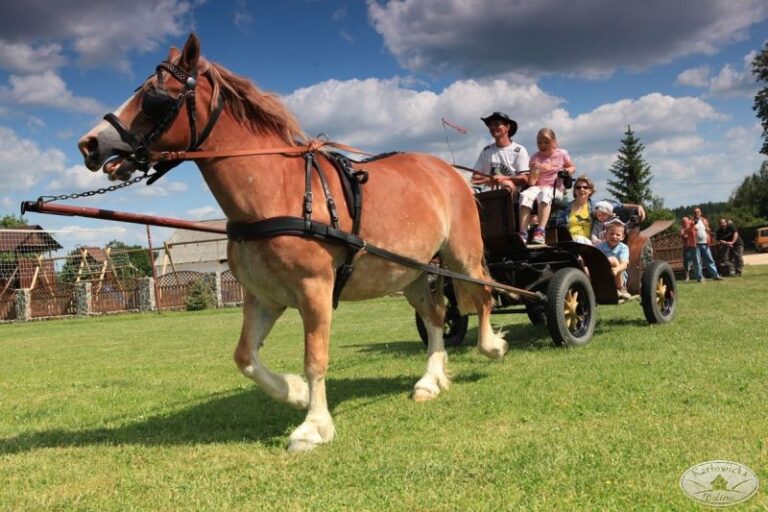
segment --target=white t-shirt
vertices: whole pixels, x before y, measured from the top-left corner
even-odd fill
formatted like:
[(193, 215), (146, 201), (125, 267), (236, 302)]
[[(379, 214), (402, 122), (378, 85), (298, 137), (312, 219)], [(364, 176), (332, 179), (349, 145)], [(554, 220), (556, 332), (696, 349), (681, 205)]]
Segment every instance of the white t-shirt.
[(703, 220), (700, 220), (694, 224), (695, 229), (695, 233), (696, 243), (699, 244), (708, 243), (708, 236), (707, 229)]
[(492, 167), (499, 167), (502, 174), (506, 176), (514, 176), (529, 173), (529, 154), (523, 146), (512, 141), (511, 145), (504, 147), (498, 147), (495, 143), (487, 146), (482, 150), (474, 167), (474, 169), (484, 174), (490, 175)]

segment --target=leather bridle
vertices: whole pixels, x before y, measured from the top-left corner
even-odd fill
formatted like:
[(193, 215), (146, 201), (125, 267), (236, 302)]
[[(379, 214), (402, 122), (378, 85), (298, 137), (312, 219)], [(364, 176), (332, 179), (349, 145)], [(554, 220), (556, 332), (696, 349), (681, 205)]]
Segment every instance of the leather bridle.
[[(105, 114), (104, 119), (114, 127), (123, 142), (131, 147), (130, 153), (123, 158), (133, 163), (137, 169), (146, 173), (153, 164), (156, 171), (148, 184), (154, 181), (174, 167), (180, 164), (182, 160), (158, 162), (150, 148), (171, 126), (178, 116), (184, 104), (186, 104), (190, 131), (190, 142), (185, 152), (197, 150), (210, 134), (223, 108), (224, 102), (221, 93), (217, 99), (217, 103), (201, 133), (198, 136), (197, 127), (196, 100), (197, 73), (190, 73), (169, 61), (164, 61), (156, 67), (157, 83), (142, 92), (141, 111), (154, 125), (153, 130), (146, 135), (132, 131), (113, 113)], [(183, 85), (183, 89), (174, 99), (163, 86), (163, 70)]]

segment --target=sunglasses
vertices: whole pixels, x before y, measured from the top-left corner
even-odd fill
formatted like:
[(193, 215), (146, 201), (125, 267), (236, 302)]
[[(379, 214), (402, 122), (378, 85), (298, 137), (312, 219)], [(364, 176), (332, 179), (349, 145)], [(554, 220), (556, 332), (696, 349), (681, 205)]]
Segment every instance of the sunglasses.
[(587, 189), (587, 190), (591, 188), (588, 186), (576, 186), (575, 185), (574, 190)]

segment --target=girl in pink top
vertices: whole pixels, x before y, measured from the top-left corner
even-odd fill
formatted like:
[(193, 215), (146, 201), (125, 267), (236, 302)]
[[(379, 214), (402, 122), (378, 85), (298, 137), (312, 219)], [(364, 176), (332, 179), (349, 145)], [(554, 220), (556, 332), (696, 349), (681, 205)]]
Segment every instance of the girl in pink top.
[(575, 167), (567, 151), (557, 147), (557, 141), (554, 131), (548, 128), (542, 128), (537, 135), (537, 145), (539, 150), (530, 158), (530, 168), (529, 187), (520, 194), (520, 235), (526, 242), (531, 212), (534, 201), (538, 200), (538, 226), (534, 233), (533, 244), (545, 244), (544, 231), (550, 216), (552, 201), (555, 195), (555, 186), (558, 171), (563, 169), (572, 175), (575, 171)]

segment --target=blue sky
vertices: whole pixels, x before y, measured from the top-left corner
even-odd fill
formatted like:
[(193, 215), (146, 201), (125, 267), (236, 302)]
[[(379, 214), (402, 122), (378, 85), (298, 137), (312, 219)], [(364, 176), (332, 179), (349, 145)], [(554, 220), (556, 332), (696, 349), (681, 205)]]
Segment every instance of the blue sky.
[[(204, 56), (252, 79), (259, 87), (278, 93), (298, 117), (309, 136), (324, 132), (332, 139), (373, 152), (408, 150), (429, 152), (468, 166), (490, 139), (479, 117), (501, 109), (521, 124), (516, 140), (533, 152), (536, 130), (545, 126), (553, 128), (578, 168), (593, 177), (602, 191), (627, 124), (646, 146), (644, 155), (653, 172), (652, 190), (670, 207), (726, 199), (743, 178), (760, 169), (761, 128), (751, 108), (758, 87), (748, 65), (768, 37), (768, 3), (763, 0), (689, 0), (665, 2), (599, 0), (567, 1), (451, 0), (353, 1), (309, 0), (136, 0), (129, 2), (94, 0), (4, 0), (0, 6), (0, 214), (17, 213), (19, 201), (109, 185), (103, 174), (86, 171), (76, 147), (78, 138), (125, 99), (168, 53), (169, 46), (182, 46), (190, 30), (199, 34)], [(151, 188), (140, 184), (109, 195), (83, 200), (77, 204), (197, 220), (223, 216), (192, 163), (185, 163)], [(102, 243), (113, 238), (144, 243), (144, 229), (102, 221), (28, 214), (29, 223), (78, 232), (77, 243)], [(466, 135), (442, 128), (443, 117), (469, 130)]]

